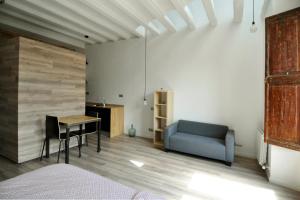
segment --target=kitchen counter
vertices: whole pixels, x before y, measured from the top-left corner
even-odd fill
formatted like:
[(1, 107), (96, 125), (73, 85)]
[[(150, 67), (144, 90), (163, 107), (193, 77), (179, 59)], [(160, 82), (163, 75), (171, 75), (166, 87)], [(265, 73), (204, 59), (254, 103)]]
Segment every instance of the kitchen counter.
[(100, 103), (90, 102), (86, 102), (86, 106), (92, 107), (105, 108), (111, 108), (120, 107), (124, 107), (124, 105), (112, 104), (105, 104), (105, 106), (104, 106)]
[(105, 104), (105, 106), (99, 103), (91, 102), (86, 102), (86, 113), (91, 112), (96, 112), (98, 113), (98, 117), (101, 118), (101, 130), (102, 130), (109, 133), (109, 137), (113, 137), (124, 134), (124, 105), (110, 104)]

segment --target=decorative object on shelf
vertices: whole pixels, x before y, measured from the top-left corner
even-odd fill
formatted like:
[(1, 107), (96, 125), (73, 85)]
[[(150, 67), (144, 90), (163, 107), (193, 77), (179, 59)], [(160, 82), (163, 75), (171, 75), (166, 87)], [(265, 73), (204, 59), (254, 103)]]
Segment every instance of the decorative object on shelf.
[(161, 88), (161, 90), (156, 91), (154, 94), (154, 125), (153, 129), (154, 133), (154, 137), (153, 141), (155, 146), (158, 147), (162, 148), (163, 146), (163, 142), (164, 138), (163, 137), (164, 129), (173, 122), (173, 92), (169, 91), (166, 91)]
[(133, 126), (133, 124), (131, 124), (131, 128), (129, 128), (128, 133), (130, 137), (135, 137), (136, 135), (136, 130)]
[(257, 31), (257, 27), (255, 23), (254, 16), (255, 12), (254, 14), (254, 0), (253, 1), (253, 6), (252, 19), (252, 23), (250, 28), (250, 32), (253, 33), (255, 33)]

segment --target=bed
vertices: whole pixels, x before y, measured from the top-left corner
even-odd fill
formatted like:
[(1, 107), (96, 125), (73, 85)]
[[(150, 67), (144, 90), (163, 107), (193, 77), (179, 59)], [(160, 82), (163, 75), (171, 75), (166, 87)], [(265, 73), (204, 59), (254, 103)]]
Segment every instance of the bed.
[(116, 199), (145, 200), (155, 199), (159, 200), (164, 198), (159, 197), (147, 192), (134, 189), (123, 185), (83, 169), (67, 164), (56, 164), (41, 168), (13, 178), (0, 182), (0, 199), (20, 199), (18, 198), (27, 199)]

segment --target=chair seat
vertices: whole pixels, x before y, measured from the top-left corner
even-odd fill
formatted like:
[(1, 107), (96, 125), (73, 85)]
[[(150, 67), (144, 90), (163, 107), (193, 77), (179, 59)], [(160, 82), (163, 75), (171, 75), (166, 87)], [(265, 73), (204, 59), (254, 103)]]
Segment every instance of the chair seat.
[(86, 132), (86, 130), (83, 130), (83, 134), (81, 135), (84, 135), (93, 134), (97, 132), (98, 131)]
[[(69, 136), (70, 137), (79, 136), (80, 135), (80, 131), (78, 130), (76, 131), (70, 131)], [(66, 139), (66, 132), (62, 132), (64, 133), (60, 133), (60, 138), (62, 139)]]

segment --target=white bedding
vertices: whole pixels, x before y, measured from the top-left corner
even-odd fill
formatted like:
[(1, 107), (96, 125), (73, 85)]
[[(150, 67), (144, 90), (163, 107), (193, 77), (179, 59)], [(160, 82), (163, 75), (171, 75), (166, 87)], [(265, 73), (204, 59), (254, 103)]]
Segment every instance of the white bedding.
[(121, 199), (142, 200), (163, 199), (146, 192), (141, 192), (108, 179), (93, 173), (71, 165), (63, 164), (55, 164), (35, 170), (31, 172), (0, 182), (0, 199), (16, 199), (20, 198), (25, 199)]

